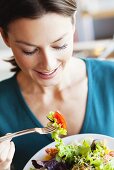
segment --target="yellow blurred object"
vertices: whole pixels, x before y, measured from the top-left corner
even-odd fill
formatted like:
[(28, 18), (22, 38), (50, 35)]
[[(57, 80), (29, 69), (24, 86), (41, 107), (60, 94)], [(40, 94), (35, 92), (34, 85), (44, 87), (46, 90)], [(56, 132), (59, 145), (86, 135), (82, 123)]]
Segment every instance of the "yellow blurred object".
[(105, 58), (103, 59), (110, 58), (114, 58), (114, 40), (112, 39), (109, 39), (105, 40), (98, 40), (90, 41), (80, 42), (74, 43), (74, 53), (83, 53), (85, 57), (86, 56), (89, 56), (95, 58), (93, 57)]

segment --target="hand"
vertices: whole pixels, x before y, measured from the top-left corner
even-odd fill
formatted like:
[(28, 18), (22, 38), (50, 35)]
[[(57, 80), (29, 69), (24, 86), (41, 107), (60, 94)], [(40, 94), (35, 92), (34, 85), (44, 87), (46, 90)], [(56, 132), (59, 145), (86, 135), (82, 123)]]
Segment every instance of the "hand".
[(14, 143), (10, 140), (5, 140), (7, 141), (0, 142), (0, 170), (10, 170), (11, 163), (15, 152), (15, 147)]

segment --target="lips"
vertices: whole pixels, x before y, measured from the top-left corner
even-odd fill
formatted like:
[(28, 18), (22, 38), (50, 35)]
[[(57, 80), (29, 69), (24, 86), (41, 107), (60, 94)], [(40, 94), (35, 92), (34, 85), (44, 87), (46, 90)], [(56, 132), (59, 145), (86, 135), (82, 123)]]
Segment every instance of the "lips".
[(55, 69), (49, 72), (38, 72), (41, 74), (46, 75), (50, 75), (54, 73), (57, 69)]
[(35, 70), (34, 70), (38, 75), (40, 78), (45, 79), (50, 79), (56, 76), (57, 73), (60, 67), (59, 65), (57, 68), (51, 71), (47, 72), (42, 72)]

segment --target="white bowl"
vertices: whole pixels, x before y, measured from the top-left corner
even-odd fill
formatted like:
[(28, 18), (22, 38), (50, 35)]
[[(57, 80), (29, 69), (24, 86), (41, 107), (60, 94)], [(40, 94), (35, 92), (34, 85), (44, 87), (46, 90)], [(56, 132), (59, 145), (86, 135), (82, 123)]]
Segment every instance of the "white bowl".
[[(65, 144), (68, 144), (72, 142), (79, 141), (81, 140), (90, 138), (95, 139), (106, 140), (107, 143), (106, 144), (108, 147), (109, 148), (113, 150), (114, 150), (114, 138), (104, 135), (98, 134), (79, 134), (71, 136), (70, 136), (63, 138), (63, 142), (64, 140)], [(55, 146), (55, 142), (52, 143), (46, 146), (36, 153), (28, 162), (25, 166), (23, 170), (28, 170), (33, 167), (32, 164), (31, 160), (43, 160), (46, 155), (45, 149), (48, 148), (54, 147)]]

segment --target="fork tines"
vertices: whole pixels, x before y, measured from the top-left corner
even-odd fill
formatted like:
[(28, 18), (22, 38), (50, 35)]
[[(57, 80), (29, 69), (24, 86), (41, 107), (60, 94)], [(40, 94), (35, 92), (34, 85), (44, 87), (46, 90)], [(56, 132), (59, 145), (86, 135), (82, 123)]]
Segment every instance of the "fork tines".
[(48, 134), (50, 131), (50, 133), (56, 130), (57, 129), (53, 126), (51, 125), (46, 127), (45, 128), (45, 132), (46, 130)]

